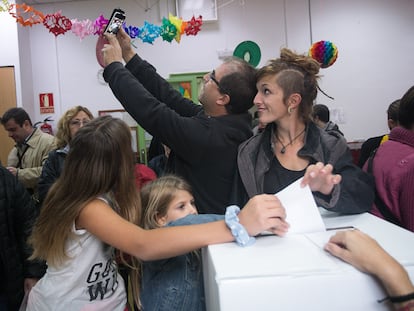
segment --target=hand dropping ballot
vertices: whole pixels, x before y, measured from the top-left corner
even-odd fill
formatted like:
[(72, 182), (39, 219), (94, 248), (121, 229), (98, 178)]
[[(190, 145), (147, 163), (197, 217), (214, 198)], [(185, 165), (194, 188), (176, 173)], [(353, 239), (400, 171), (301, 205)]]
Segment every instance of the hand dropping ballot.
[(275, 194), (278, 197), (286, 211), (287, 216), (286, 220), (290, 225), (287, 235), (302, 233), (310, 233), (327, 231), (309, 186), (308, 185), (302, 188), (300, 185), (302, 177), (279, 192)]

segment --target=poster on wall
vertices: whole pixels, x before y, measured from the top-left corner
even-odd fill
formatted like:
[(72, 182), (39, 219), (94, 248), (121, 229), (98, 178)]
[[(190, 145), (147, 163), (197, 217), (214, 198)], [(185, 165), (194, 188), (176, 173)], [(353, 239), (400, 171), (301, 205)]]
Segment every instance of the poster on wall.
[(137, 152), (138, 148), (138, 144), (137, 129), (138, 125), (134, 119), (124, 110), (122, 109), (118, 109), (114, 110), (99, 110), (98, 113), (99, 116), (110, 115), (114, 118), (117, 118), (122, 120), (129, 126), (131, 130), (132, 148), (134, 152)]
[(54, 106), (53, 97), (53, 93), (41, 93), (43, 94), (39, 94), (40, 110), (40, 112), (41, 114), (45, 114), (54, 113)]
[(177, 16), (181, 17), (184, 20), (190, 20), (193, 16), (197, 17), (197, 16), (201, 15), (203, 21), (217, 21), (217, 0), (176, 0), (176, 6)]

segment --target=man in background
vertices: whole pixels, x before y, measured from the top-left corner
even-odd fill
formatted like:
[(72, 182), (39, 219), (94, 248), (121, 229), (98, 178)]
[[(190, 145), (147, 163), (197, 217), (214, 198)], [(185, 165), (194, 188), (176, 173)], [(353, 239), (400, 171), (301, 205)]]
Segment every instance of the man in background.
[(6, 168), (0, 165), (0, 273), (1, 277), (0, 284), (0, 310), (18, 310), (24, 296), (38, 280), (44, 275), (46, 268), (45, 263), (38, 261), (29, 261), (28, 259), (33, 252), (26, 242), (31, 232), (33, 224), (38, 214), (38, 211), (25, 188)]
[(26, 188), (36, 202), (38, 198), (37, 189), (37, 185), (42, 169), (43, 164), (47, 158), (49, 152), (56, 148), (54, 137), (33, 127), (32, 122), (26, 111), (22, 108), (12, 108), (5, 112), (1, 119), (1, 123), (4, 127), (8, 134), (16, 143), (15, 147), (11, 151), (8, 156), (7, 164), (7, 168)]
[(238, 146), (252, 135), (252, 118), (249, 110), (253, 105), (253, 99), (256, 93), (255, 69), (243, 60), (234, 58), (229, 59), (203, 77), (202, 88), (199, 96), (200, 106), (183, 96), (158, 74), (153, 66), (139, 57), (132, 48), (129, 36), (121, 28), (116, 37), (108, 34), (109, 43), (103, 48), (105, 64), (104, 77), (119, 101), (135, 120), (148, 132), (170, 148), (171, 152), (168, 158), (167, 170), (184, 178), (192, 187), (196, 205), (200, 213), (224, 214), (226, 206), (230, 204), (230, 195), (236, 171), (236, 161)]
[(312, 116), (314, 121), (316, 125), (323, 129), (327, 132), (334, 133), (337, 137), (337, 134), (344, 136), (342, 132), (339, 129), (338, 125), (331, 121), (330, 120), (330, 113), (329, 108), (325, 105), (321, 104), (317, 104), (313, 106), (313, 111)]
[[(360, 153), (360, 157), (358, 162), (358, 166), (362, 168), (372, 152), (380, 146), (383, 142), (387, 141), (389, 136), (388, 134), (378, 136), (369, 138), (362, 144)], [(398, 118), (399, 111), (400, 101), (399, 99), (392, 102), (389, 106), (387, 110), (387, 121), (388, 127), (390, 131), (395, 127), (399, 125), (399, 116)]]

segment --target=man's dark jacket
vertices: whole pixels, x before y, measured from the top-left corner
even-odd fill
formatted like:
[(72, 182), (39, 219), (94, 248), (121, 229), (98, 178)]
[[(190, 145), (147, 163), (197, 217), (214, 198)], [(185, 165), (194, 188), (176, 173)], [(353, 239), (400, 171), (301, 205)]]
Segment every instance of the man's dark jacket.
[(225, 208), (229, 203), (233, 180), (236, 169), (237, 150), (240, 143), (251, 137), (251, 116), (248, 112), (241, 114), (233, 114), (216, 117), (212, 117), (205, 114), (202, 106), (194, 104), (191, 100), (185, 98), (157, 73), (155, 68), (135, 55), (125, 66), (118, 62), (111, 63), (104, 69), (104, 78), (109, 84), (114, 94), (130, 115), (148, 132), (159, 139), (172, 150), (168, 162), (168, 167), (170, 171), (186, 179), (191, 184), (196, 205), (200, 213), (219, 214), (224, 214)]
[(24, 295), (24, 278), (41, 278), (45, 272), (45, 264), (40, 262), (26, 260), (32, 253), (31, 249), (27, 244), (27, 239), (31, 232), (32, 227), (38, 213), (29, 194), (22, 184), (10, 173), (4, 167), (0, 166), (0, 262), (4, 274), (1, 280), (3, 291), (8, 300), (9, 310), (18, 310), (22, 299)]

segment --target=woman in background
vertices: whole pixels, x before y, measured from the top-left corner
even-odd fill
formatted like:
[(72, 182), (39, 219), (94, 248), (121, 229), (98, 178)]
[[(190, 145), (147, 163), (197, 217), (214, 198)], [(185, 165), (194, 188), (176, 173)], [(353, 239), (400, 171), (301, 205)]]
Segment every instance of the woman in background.
[(56, 139), (57, 149), (50, 152), (43, 166), (41, 175), (38, 182), (39, 200), (41, 204), (44, 200), (48, 191), (51, 186), (61, 174), (63, 167), (64, 161), (69, 150), (69, 144), (78, 130), (93, 119), (93, 115), (88, 108), (81, 106), (75, 106), (65, 112), (58, 122), (58, 127), (56, 135)]

